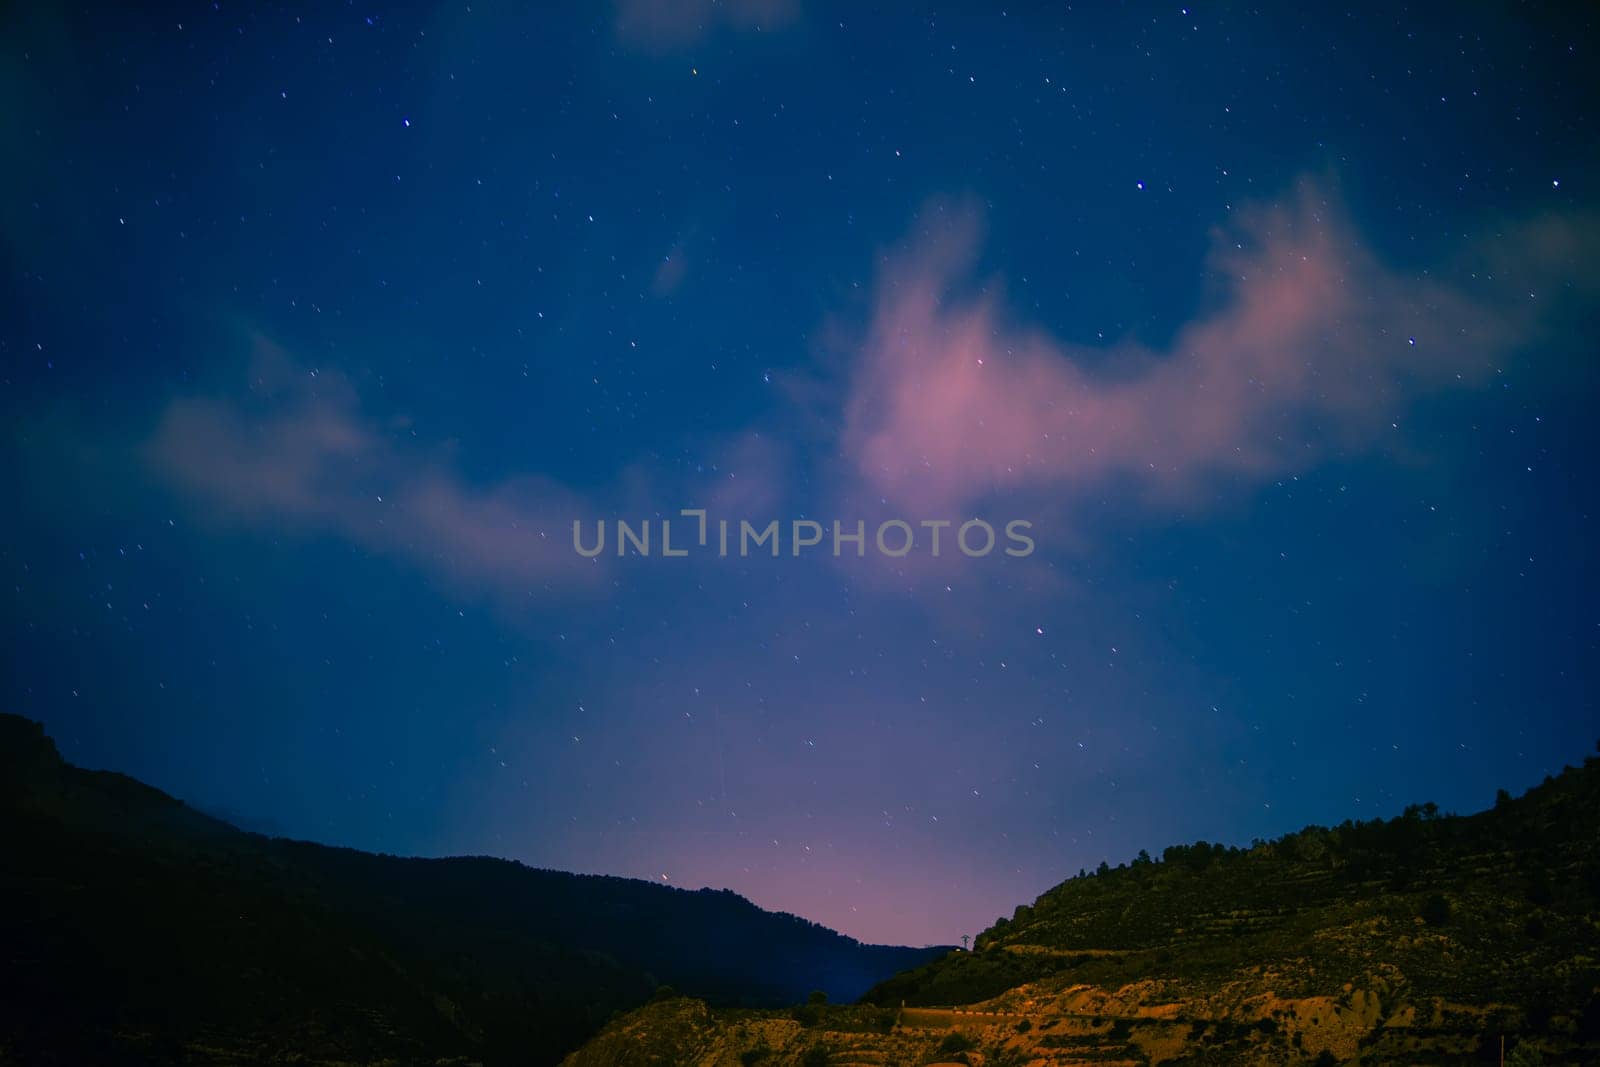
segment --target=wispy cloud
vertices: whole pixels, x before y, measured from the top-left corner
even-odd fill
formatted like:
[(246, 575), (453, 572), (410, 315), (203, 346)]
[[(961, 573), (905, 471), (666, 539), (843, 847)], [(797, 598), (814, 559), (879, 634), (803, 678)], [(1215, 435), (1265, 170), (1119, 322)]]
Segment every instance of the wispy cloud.
[[(1064, 504), (1078, 495), (1115, 489), (1156, 504), (1189, 500), (1222, 478), (1248, 484), (1306, 468), (1332, 452), (1365, 449), (1383, 440), (1406, 401), (1428, 391), (1481, 384), (1516, 349), (1535, 320), (1535, 301), (1520, 287), (1483, 275), (1452, 279), (1386, 266), (1368, 250), (1342, 211), (1318, 185), (1307, 181), (1281, 202), (1245, 210), (1216, 233), (1208, 270), (1219, 289), (1215, 300), (1159, 349), (1128, 340), (1108, 350), (1071, 345), (1009, 317), (994, 290), (968, 295), (981, 228), (973, 211), (935, 204), (925, 212), (916, 235), (889, 256), (878, 285), (872, 321), (849, 376), (840, 443), (855, 476), (871, 495), (928, 511), (958, 511), (995, 493), (1045, 492)], [(1495, 243), (1497, 263), (1542, 276), (1577, 253), (1569, 227), (1543, 225), (1517, 231)]]
[(668, 52), (697, 44), (722, 28), (749, 31), (771, 30), (787, 26), (799, 16), (799, 0), (618, 0), (615, 11), (616, 34), (624, 43), (647, 51)]
[[(803, 502), (823, 519), (951, 519), (986, 513), (1037, 520), (1042, 547), (1082, 552), (1096, 537), (1089, 504), (1114, 493), (1156, 510), (1187, 510), (1223, 482), (1240, 489), (1309, 468), (1330, 455), (1405, 444), (1395, 430), (1408, 403), (1426, 392), (1480, 385), (1538, 330), (1561, 278), (1592, 286), (1593, 220), (1541, 220), (1472, 243), (1479, 262), (1408, 272), (1380, 263), (1328, 195), (1308, 182), (1281, 202), (1250, 208), (1216, 233), (1209, 265), (1215, 299), (1159, 348), (1127, 340), (1108, 349), (1072, 345), (1012, 318), (994, 286), (975, 287), (971, 275), (982, 231), (976, 214), (960, 207), (930, 206), (913, 237), (887, 256), (870, 314), (836, 389), (795, 388), (795, 411), (699, 449), (708, 459), (694, 475), (636, 465), (620, 471), (607, 489), (578, 492), (536, 469), (485, 484), (463, 478), (445, 445), (420, 441), (405, 420), (373, 413), (342, 374), (306, 366), (266, 341), (258, 342), (247, 388), (178, 397), (167, 405), (143, 453), (151, 466), (214, 520), (333, 535), (516, 605), (547, 593), (604, 588), (605, 560), (582, 559), (571, 547), (572, 520), (664, 518), (694, 506), (730, 520), (784, 518)], [(854, 568), (899, 582), (914, 571), (948, 564), (919, 553), (891, 565)]]
[(551, 479), (533, 473), (488, 485), (469, 485), (443, 457), (415, 442), (403, 420), (383, 420), (364, 412), (354, 388), (340, 373), (303, 367), (268, 342), (259, 341), (248, 388), (239, 393), (186, 396), (169, 403), (145, 452), (154, 469), (193, 496), (210, 519), (330, 533), (516, 603), (546, 590), (590, 583), (599, 573), (571, 550), (570, 522), (589, 514), (589, 503)]
[(606, 588), (610, 552), (598, 559), (583, 558), (573, 548), (572, 523), (676, 520), (679, 538), (689, 537), (695, 525), (679, 509), (698, 507), (730, 520), (781, 517), (795, 462), (789, 444), (753, 430), (702, 443), (700, 469), (691, 474), (640, 464), (629, 465), (603, 486), (579, 492), (545, 472), (527, 470), (489, 483), (471, 482), (456, 468), (450, 444), (419, 439), (407, 418), (370, 412), (352, 382), (338, 370), (310, 367), (269, 341), (258, 338), (244, 386), (185, 395), (168, 402), (141, 453), (147, 466), (190, 499), (204, 520), (314, 536), (332, 535), (513, 607), (539, 602), (546, 595), (592, 594)]

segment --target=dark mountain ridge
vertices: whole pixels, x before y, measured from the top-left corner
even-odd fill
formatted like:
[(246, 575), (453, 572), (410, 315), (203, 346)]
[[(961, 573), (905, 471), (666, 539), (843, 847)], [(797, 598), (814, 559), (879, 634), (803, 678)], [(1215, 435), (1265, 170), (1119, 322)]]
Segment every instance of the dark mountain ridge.
[(0, 932), (6, 945), (0, 989), (0, 1062), (159, 1062), (299, 1056), (306, 1062), (401, 1061), (552, 1062), (594, 1032), (614, 1012), (640, 1004), (664, 983), (718, 1004), (753, 1006), (796, 1002), (816, 988), (836, 999), (853, 999), (878, 980), (945, 951), (864, 945), (797, 916), (764, 911), (730, 891), (688, 891), (635, 880), (541, 870), (494, 858), (413, 859), (366, 853), (242, 832), (132, 778), (66, 765), (37, 722), (0, 715)]
[[(1400, 816), (1307, 828), (1244, 848), (1199, 842), (1166, 848), (1158, 860), (1143, 853), (1131, 863), (1081, 872), (978, 934), (971, 953), (958, 953), (891, 979), (867, 995), (874, 1002), (949, 1003), (978, 1000), (1043, 976), (1072, 973), (1104, 981), (1123, 975), (1228, 972), (1246, 955), (1261, 960), (1301, 955), (1310, 947), (1325, 979), (1310, 985), (1337, 987), (1367, 963), (1408, 964), (1408, 987), (1418, 992), (1476, 999), (1534, 999), (1582, 1007), (1591, 999), (1600, 969), (1563, 965), (1578, 945), (1600, 952), (1600, 760), (1591, 757), (1513, 798), (1502, 790), (1494, 808), (1468, 815), (1441, 814), (1433, 804), (1411, 805)], [(1416, 949), (1392, 941), (1358, 940), (1345, 944), (1317, 933), (1357, 918), (1449, 934), (1448, 947), (1424, 938)]]

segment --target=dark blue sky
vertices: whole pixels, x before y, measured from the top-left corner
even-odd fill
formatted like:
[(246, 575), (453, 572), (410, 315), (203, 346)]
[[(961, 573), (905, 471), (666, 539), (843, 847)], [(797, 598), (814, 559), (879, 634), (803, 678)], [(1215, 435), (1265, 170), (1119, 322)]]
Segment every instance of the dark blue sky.
[[(726, 887), (872, 941), (951, 942), (1083, 867), (1194, 838), (1239, 842), (1428, 801), (1470, 811), (1588, 754), (1596, 738), (1595, 361), (1597, 91), (1594, 14), (1576, 5), (1326, 13), (1198, 5), (955, 7), (913, 15), (793, 0), (622, 0), (528, 13), (511, 4), (75, 7), (9, 10), (0, 33), (0, 360), (4, 709), (42, 719), (75, 763), (123, 770), (248, 827), (393, 853), (494, 853), (548, 866)], [(667, 518), (690, 506), (734, 520), (1029, 519), (1039, 549), (1027, 558), (690, 558), (581, 559), (571, 548), (572, 520)]]

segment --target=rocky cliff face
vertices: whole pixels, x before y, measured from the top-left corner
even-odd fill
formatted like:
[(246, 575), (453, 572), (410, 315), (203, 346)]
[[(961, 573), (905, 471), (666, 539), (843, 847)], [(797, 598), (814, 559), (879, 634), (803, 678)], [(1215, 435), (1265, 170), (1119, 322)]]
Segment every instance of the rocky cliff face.
[(664, 1065), (810, 1067), (872, 1064), (888, 1067), (951, 1063), (1037, 1067), (1076, 1064), (1203, 1064), (1402, 1063), (1415, 1064), (1496, 1063), (1501, 1036), (1509, 1049), (1536, 1048), (1545, 1063), (1593, 1063), (1596, 1045), (1575, 1039), (1574, 1020), (1559, 1020), (1553, 1030), (1530, 1035), (1524, 1011), (1513, 1004), (1471, 1005), (1433, 998), (1409, 1002), (1376, 977), (1368, 988), (1351, 986), (1335, 996), (1283, 997), (1271, 991), (1272, 975), (1264, 972), (1215, 991), (1198, 991), (1151, 980), (1113, 989), (1046, 982), (1022, 986), (995, 1000), (954, 1008), (907, 1008), (876, 1019), (825, 1010), (812, 1023), (777, 1013), (714, 1013), (700, 1001), (680, 1000), (647, 1006), (618, 1022), (565, 1061), (571, 1067)]

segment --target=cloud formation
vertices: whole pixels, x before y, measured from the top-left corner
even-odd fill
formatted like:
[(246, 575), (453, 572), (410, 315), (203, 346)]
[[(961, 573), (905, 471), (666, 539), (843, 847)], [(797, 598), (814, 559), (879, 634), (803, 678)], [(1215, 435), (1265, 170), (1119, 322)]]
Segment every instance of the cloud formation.
[(703, 507), (712, 517), (765, 519), (785, 517), (794, 459), (787, 444), (754, 430), (703, 443), (704, 469), (691, 475), (639, 464), (624, 467), (608, 485), (580, 492), (544, 472), (526, 472), (488, 483), (471, 483), (454, 466), (449, 445), (419, 441), (405, 417), (380, 417), (365, 410), (355, 385), (337, 370), (309, 368), (268, 340), (256, 338), (246, 389), (191, 394), (168, 402), (141, 454), (156, 475), (194, 501), (205, 520), (313, 535), (331, 534), (514, 608), (553, 595), (592, 593), (605, 587), (610, 549), (599, 559), (583, 558), (573, 547), (572, 523), (674, 519), (681, 537), (693, 524), (679, 509)]
[[(705, 471), (689, 476), (636, 465), (620, 471), (609, 487), (580, 493), (538, 470), (482, 485), (464, 480), (440, 445), (424, 446), (404, 421), (370, 414), (344, 376), (303, 366), (268, 342), (258, 341), (248, 390), (177, 398), (167, 406), (144, 452), (150, 464), (216, 519), (334, 535), (511, 604), (597, 585), (609, 568), (572, 551), (572, 520), (672, 518), (684, 507), (704, 507), (713, 519), (787, 520), (804, 508), (824, 521), (956, 519), (1002, 513), (1048, 524), (1034, 532), (1047, 548), (1083, 548), (1094, 536), (1083, 503), (1117, 494), (1155, 509), (1185, 510), (1224, 483), (1245, 488), (1389, 441), (1406, 402), (1427, 391), (1483, 384), (1540, 323), (1536, 286), (1557, 277), (1593, 280), (1580, 266), (1595, 243), (1593, 223), (1544, 219), (1474, 244), (1488, 259), (1431, 273), (1399, 271), (1379, 261), (1317, 185), (1305, 182), (1283, 201), (1246, 210), (1216, 233), (1208, 267), (1215, 299), (1159, 348), (1127, 340), (1107, 349), (1071, 345), (1008, 317), (999, 294), (970, 283), (982, 229), (974, 212), (937, 204), (925, 212), (917, 234), (886, 258), (870, 317), (837, 391), (797, 380), (790, 392), (800, 419), (782, 418), (705, 446)], [(919, 552), (877, 575), (893, 581), (942, 564)]]
[(624, 43), (648, 51), (665, 52), (697, 44), (720, 28), (748, 31), (770, 30), (786, 26), (799, 15), (799, 0), (618, 0), (615, 11), (616, 34)]
[(1507, 300), (1387, 267), (1362, 246), (1353, 227), (1315, 184), (1306, 182), (1281, 203), (1249, 209), (1216, 233), (1208, 269), (1221, 285), (1218, 298), (1159, 350), (1128, 340), (1109, 350), (1078, 347), (1009, 320), (994, 294), (963, 295), (979, 243), (979, 227), (972, 213), (938, 204), (925, 213), (919, 234), (891, 256), (880, 279), (872, 321), (851, 373), (840, 444), (854, 474), (874, 496), (926, 511), (961, 511), (992, 494), (1024, 490), (1070, 495), (1114, 487), (1150, 502), (1187, 500), (1222, 477), (1258, 482), (1306, 467), (1330, 451), (1362, 449), (1381, 437), (1406, 399), (1426, 390), (1481, 383), (1515, 346), (1530, 314)]
[(549, 589), (588, 584), (600, 575), (571, 550), (570, 522), (589, 513), (588, 503), (550, 478), (530, 474), (483, 487), (468, 484), (442, 460), (413, 444), (404, 421), (382, 421), (363, 412), (354, 387), (340, 373), (301, 367), (270, 342), (258, 340), (247, 393), (182, 397), (169, 404), (146, 448), (146, 458), (157, 471), (201, 502), (210, 518), (336, 534), (367, 549), (421, 565), (424, 569), (514, 603)]

